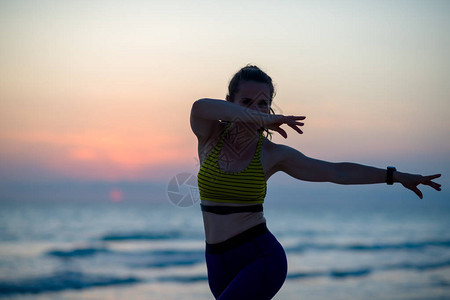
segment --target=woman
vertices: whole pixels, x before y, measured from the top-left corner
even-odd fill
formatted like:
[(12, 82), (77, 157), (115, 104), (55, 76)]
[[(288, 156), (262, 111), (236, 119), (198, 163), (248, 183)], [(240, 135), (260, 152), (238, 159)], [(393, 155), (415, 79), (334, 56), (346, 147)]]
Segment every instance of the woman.
[(285, 280), (287, 272), (287, 265), (285, 253), (281, 245), (267, 228), (262, 206), (266, 192), (266, 181), (276, 172), (283, 171), (297, 179), (318, 182), (330, 182), (340, 184), (366, 184), (399, 182), (422, 198), (422, 192), (416, 187), (420, 184), (428, 185), (440, 191), (440, 185), (432, 181), (441, 175), (424, 176), (398, 172), (392, 167), (382, 169), (351, 163), (333, 163), (310, 158), (290, 147), (272, 142), (263, 135), (263, 131), (274, 130), (287, 139), (287, 133), (279, 126), (286, 124), (300, 134), (303, 116), (289, 116), (270, 114), (274, 91), (271, 78), (256, 66), (248, 65), (235, 74), (230, 83), (226, 100), (200, 99), (193, 103), (190, 120), (192, 129), (198, 140), (198, 151), (201, 164), (198, 180), (206, 239), (206, 259), (210, 289), (217, 299), (270, 299), (278, 292)]

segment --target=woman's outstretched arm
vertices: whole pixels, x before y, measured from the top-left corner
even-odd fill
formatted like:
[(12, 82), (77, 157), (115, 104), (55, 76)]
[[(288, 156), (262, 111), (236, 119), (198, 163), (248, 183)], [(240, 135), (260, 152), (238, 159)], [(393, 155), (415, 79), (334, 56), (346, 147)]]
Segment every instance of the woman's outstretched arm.
[[(345, 162), (343, 163), (334, 163), (310, 158), (304, 155), (300, 152), (288, 146), (279, 145), (279, 149), (277, 169), (285, 172), (293, 177), (301, 180), (317, 182), (330, 182), (338, 184), (365, 184), (386, 183), (387, 170), (358, 164)], [(404, 187), (409, 189), (416, 193), (419, 198), (423, 199), (423, 193), (416, 187), (421, 184), (427, 185), (439, 191), (441, 190), (441, 185), (432, 181), (441, 176), (440, 174), (425, 176), (414, 174), (404, 173), (395, 171), (393, 174), (393, 181), (401, 183)]]

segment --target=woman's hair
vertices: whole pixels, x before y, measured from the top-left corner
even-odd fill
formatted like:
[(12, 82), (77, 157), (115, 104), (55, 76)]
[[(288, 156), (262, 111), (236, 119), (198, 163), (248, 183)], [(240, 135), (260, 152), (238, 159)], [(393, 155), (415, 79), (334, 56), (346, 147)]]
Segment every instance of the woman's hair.
[[(228, 88), (228, 95), (227, 100), (234, 103), (234, 98), (239, 89), (239, 87), (242, 82), (251, 81), (268, 84), (270, 92), (270, 101), (269, 105), (271, 106), (272, 102), (275, 95), (275, 91), (273, 83), (271, 77), (268, 75), (257, 66), (249, 64), (242, 68), (234, 75), (230, 81)], [(272, 133), (263, 127), (260, 129), (266, 132), (266, 137), (270, 136), (271, 139)], [(269, 113), (275, 114), (272, 108), (270, 107)]]

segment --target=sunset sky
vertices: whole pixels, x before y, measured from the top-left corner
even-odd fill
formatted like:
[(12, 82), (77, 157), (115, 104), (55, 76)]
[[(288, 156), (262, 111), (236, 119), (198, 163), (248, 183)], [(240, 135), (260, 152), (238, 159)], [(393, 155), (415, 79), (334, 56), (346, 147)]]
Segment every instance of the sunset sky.
[(332, 161), (352, 161), (382, 167), (393, 164), (400, 170), (423, 173), (444, 173), (440, 183), (449, 185), (450, 156), (450, 1), (139, 1), (135, 0), (119, 1), (35, 1), (11, 0), (0, 3), (0, 182), (72, 180), (91, 181), (167, 181), (173, 174), (198, 171), (196, 140), (189, 126), (189, 112), (194, 100), (206, 97), (224, 100), (229, 79), (240, 68), (249, 63), (258, 65), (274, 79), (277, 91), (273, 106), (277, 113), (307, 115), (303, 136), (288, 130), (288, 140), (275, 135), (273, 141), (292, 146), (309, 156)]

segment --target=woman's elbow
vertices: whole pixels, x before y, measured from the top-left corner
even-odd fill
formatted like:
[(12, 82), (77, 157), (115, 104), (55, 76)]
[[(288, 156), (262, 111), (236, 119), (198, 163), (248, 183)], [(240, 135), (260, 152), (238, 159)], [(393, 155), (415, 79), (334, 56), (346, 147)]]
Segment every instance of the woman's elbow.
[(191, 115), (193, 116), (197, 116), (201, 113), (200, 112), (204, 110), (204, 103), (206, 99), (204, 97), (193, 102), (191, 109)]

